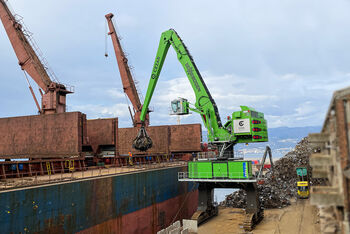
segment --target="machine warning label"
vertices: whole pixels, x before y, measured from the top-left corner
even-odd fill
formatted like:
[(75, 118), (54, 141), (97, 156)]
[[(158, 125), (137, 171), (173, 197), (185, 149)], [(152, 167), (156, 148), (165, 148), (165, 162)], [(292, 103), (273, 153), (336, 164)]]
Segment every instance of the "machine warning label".
[(234, 133), (250, 133), (250, 120), (248, 119), (237, 119), (236, 121), (235, 119), (233, 123), (234, 127)]

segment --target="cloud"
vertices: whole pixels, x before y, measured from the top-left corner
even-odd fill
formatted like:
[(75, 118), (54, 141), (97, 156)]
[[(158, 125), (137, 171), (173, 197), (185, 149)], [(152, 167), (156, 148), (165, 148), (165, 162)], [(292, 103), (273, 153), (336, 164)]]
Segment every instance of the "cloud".
[(120, 104), (108, 105), (90, 105), (92, 104), (82, 105), (72, 106), (69, 111), (80, 111), (86, 114), (88, 119), (103, 118), (110, 118), (119, 117), (123, 119), (129, 116), (130, 116), (128, 110), (127, 104), (118, 103)]
[(117, 99), (125, 98), (125, 93), (124, 93), (116, 88), (111, 88), (113, 89), (108, 89), (107, 92), (110, 96), (111, 97)]
[[(108, 117), (118, 116), (121, 124), (131, 126), (131, 123), (110, 38), (106, 38), (111, 56), (107, 59), (103, 56), (105, 51), (105, 14), (111, 12), (115, 14), (115, 21), (122, 38), (123, 49), (128, 55), (129, 62), (135, 66), (134, 73), (139, 82), (140, 91), (145, 95), (161, 32), (169, 28), (175, 28), (189, 49), (211, 93), (218, 105), (222, 118), (239, 109), (239, 105), (249, 105), (264, 113), (269, 122), (269, 126), (296, 126), (321, 125), (333, 91), (350, 85), (349, 73), (350, 47), (350, 2), (346, 0), (330, 1), (319, 1), (289, 0), (277, 2), (272, 0), (254, 1), (222, 0), (219, 4), (209, 0), (197, 0), (191, 1), (181, 0), (164, 2), (160, 0), (140, 2), (103, 0), (98, 2), (61, 0), (63, 1), (18, 0), (11, 2), (13, 10), (23, 16), (25, 22), (34, 34), (35, 39), (61, 81), (76, 86), (76, 93), (67, 97), (69, 110), (78, 110), (87, 113), (89, 118)], [(0, 76), (3, 91), (0, 100), (0, 117), (35, 114), (36, 109), (4, 29), (0, 25)], [(170, 101), (178, 97), (188, 98), (190, 102), (195, 103), (195, 96), (174, 51), (170, 49), (151, 103), (155, 110), (151, 115), (152, 125), (173, 123), (177, 122), (177, 116), (168, 116)], [(199, 115), (195, 114), (181, 118), (182, 123), (201, 122)]]
[[(240, 77), (235, 74), (227, 74), (222, 76), (206, 74), (207, 75), (204, 79), (218, 107), (222, 119), (240, 109), (239, 105), (247, 105), (256, 109), (264, 113), (270, 127), (276, 127), (287, 126), (291, 127), (302, 126), (313, 126), (322, 124), (332, 93), (327, 86), (320, 87), (314, 90), (312, 83), (316, 82), (320, 77), (309, 77), (298, 74), (270, 74), (264, 78), (264, 82), (270, 84), (267, 86), (254, 81), (255, 79), (251, 77)], [(159, 80), (152, 102), (157, 108), (155, 113), (151, 113), (151, 118), (162, 118), (165, 120), (159, 123), (166, 123), (169, 117), (163, 116), (164, 113), (168, 114), (171, 100), (180, 97), (187, 98), (191, 103), (195, 104), (195, 95), (187, 77), (181, 77), (163, 81)], [(338, 79), (332, 80), (335, 88), (341, 88), (343, 85), (343, 80), (347, 74), (338, 75)], [(201, 121), (200, 118), (196, 118), (197, 114), (195, 113), (183, 121)], [(350, 81), (344, 83), (350, 84)]]

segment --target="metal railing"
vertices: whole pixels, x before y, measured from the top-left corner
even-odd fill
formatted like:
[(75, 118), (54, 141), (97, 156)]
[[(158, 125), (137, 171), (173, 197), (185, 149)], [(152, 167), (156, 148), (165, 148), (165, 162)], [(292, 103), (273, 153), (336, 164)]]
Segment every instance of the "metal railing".
[[(214, 151), (209, 151), (205, 152), (201, 152), (195, 153), (195, 156), (199, 159), (205, 159), (216, 158), (218, 157), (218, 153)], [(233, 157), (235, 159), (243, 159), (244, 157), (244, 152), (240, 150), (239, 151), (235, 151)], [(232, 154), (228, 153), (224, 153), (223, 156), (228, 158), (232, 158)]]
[(191, 179), (195, 180), (202, 179), (228, 179), (232, 180), (237, 179), (241, 180), (242, 179), (255, 179), (255, 176), (249, 177), (249, 175), (244, 175), (240, 172), (232, 172), (226, 173), (221, 176), (214, 177), (213, 173), (211, 172), (196, 172), (192, 173), (186, 172), (179, 172), (178, 174), (178, 178), (179, 180), (184, 179)]
[[(271, 169), (270, 169), (272, 174), (274, 173), (273, 168), (274, 167), (273, 162), (271, 149), (267, 145), (263, 156), (261, 162), (260, 166), (259, 171), (253, 171), (253, 175), (249, 177), (249, 175), (242, 171), (236, 172), (232, 172), (228, 171), (227, 173), (223, 173), (221, 174), (215, 173), (215, 177), (214, 178), (214, 173), (212, 171), (204, 172), (192, 171), (194, 172), (179, 172), (178, 174), (178, 178), (179, 180), (184, 179), (191, 179), (195, 180), (206, 179), (228, 179), (232, 180), (236, 179), (240, 180), (245, 179), (253, 179), (260, 180), (265, 178), (265, 176), (263, 172), (264, 164), (265, 166), (266, 157), (269, 156), (270, 161), (271, 165)], [(210, 159), (203, 157), (204, 154), (210, 152), (201, 152), (199, 153), (198, 154), (198, 161), (200, 161), (200, 156), (202, 156), (202, 159), (207, 161), (210, 162)]]
[(129, 173), (155, 169), (180, 166), (185, 166), (187, 162), (178, 160), (171, 161), (158, 163), (141, 163), (137, 162), (131, 163), (127, 166), (123, 166), (119, 167), (106, 165), (107, 166), (101, 166), (87, 167), (81, 171), (68, 169), (64, 170), (60, 169), (45, 169), (44, 174), (41, 172), (31, 172), (32, 176), (28, 176), (30, 172), (19, 172), (19, 178), (17, 173), (6, 173), (6, 179), (0, 179), (0, 191), (3, 191), (18, 188), (23, 188), (38, 185), (52, 184), (69, 181), (74, 181), (82, 179), (86, 179), (100, 177), (114, 175)]

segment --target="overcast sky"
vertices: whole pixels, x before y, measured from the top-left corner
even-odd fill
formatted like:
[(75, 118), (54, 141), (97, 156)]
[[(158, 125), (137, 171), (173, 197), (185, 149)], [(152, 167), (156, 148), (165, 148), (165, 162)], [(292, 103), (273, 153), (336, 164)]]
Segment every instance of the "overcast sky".
[[(132, 126), (110, 38), (107, 39), (108, 44), (109, 58), (105, 59), (105, 14), (111, 12), (115, 14), (115, 21), (135, 76), (139, 83), (139, 91), (145, 95), (161, 32), (173, 27), (182, 38), (190, 51), (207, 85), (218, 105), (222, 118), (239, 109), (239, 105), (248, 105), (265, 114), (270, 127), (289, 126), (289, 127), (322, 125), (333, 91), (350, 85), (350, 0), (325, 1), (321, 0), (248, 1), (244, 0), (210, 1), (201, 0), (151, 1), (101, 1), (63, 0), (59, 1), (21, 0), (9, 0), (14, 12), (24, 17), (24, 22), (33, 33), (36, 40), (48, 61), (61, 82), (75, 86), (75, 93), (67, 97), (68, 111), (80, 111), (86, 113), (88, 118), (119, 117), (120, 126)], [(36, 108), (17, 60), (3, 27), (0, 25), (0, 77), (1, 81), (0, 117), (28, 115), (36, 114)], [(174, 51), (170, 49), (157, 87), (151, 105), (155, 110), (151, 115), (151, 125), (176, 124), (176, 117), (169, 115), (170, 100), (179, 97), (184, 97), (194, 102), (194, 94)], [(200, 123), (200, 117), (195, 113), (181, 119), (182, 123)]]

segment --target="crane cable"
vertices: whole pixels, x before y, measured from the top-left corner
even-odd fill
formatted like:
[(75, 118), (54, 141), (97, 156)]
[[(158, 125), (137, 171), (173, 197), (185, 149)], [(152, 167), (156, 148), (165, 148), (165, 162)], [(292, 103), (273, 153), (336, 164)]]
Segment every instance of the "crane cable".
[(107, 59), (108, 55), (108, 42), (107, 44), (108, 36), (107, 21), (105, 21), (105, 54), (104, 55)]
[(126, 93), (124, 91), (125, 100), (126, 98), (126, 103), (129, 109), (131, 105), (132, 107), (132, 109), (135, 115), (135, 110), (133, 106), (131, 104), (133, 103), (130, 102), (128, 97)]
[[(27, 76), (27, 74), (25, 70), (23, 70), (24, 75), (27, 82), (28, 86), (33, 98), (38, 109), (38, 112), (41, 113), (42, 113), (42, 110), (40, 106), (38, 101), (37, 100), (36, 96), (34, 92), (30, 82)], [(39, 90), (40, 92), (40, 87)]]

